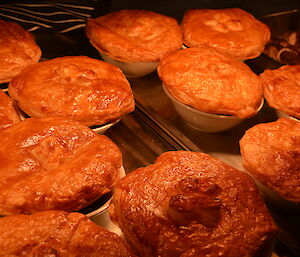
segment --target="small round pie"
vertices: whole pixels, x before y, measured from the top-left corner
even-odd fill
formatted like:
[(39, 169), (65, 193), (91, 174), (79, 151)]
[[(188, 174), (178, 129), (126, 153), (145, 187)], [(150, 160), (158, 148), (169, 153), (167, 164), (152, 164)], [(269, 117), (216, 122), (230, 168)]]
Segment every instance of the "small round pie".
[(41, 56), (41, 51), (39, 47), (36, 43), (32, 35), (16, 23), (0, 20), (0, 79), (0, 83), (8, 82), (14, 77), (18, 74), (26, 67), (30, 65), (38, 62)]
[(270, 106), (287, 114), (300, 119), (300, 65), (285, 65), (278, 69), (272, 70), (265, 70), (260, 76), (263, 81), (263, 93), (269, 105)]
[(206, 45), (214, 47), (223, 52), (231, 55), (240, 60), (250, 59), (259, 56), (263, 50), (265, 45), (269, 41), (271, 34), (269, 28), (264, 24), (256, 19), (249, 13), (238, 8), (229, 8), (227, 9), (193, 9), (186, 12), (182, 21), (182, 28), (184, 44), (188, 46)]
[(123, 73), (117, 67), (102, 61), (83, 56), (65, 56), (38, 63), (25, 70), (11, 81), (9, 85), (9, 94), (17, 103), (22, 110), (31, 117), (36, 118), (59, 116), (69, 118), (88, 126), (105, 124), (116, 120), (134, 109), (134, 99), (130, 85)]
[(243, 163), (244, 168), (256, 179), (261, 183), (267, 187), (270, 188), (286, 200), (300, 204), (300, 122), (284, 118), (282, 118), (274, 122), (259, 124), (247, 130), (245, 134), (240, 141), (240, 146)]
[(15, 123), (20, 122), (21, 120), (13, 106), (13, 104), (9, 96), (2, 91), (0, 89), (0, 129), (3, 129), (8, 127)]
[(110, 213), (112, 220), (118, 223), (128, 241), (138, 254), (143, 257), (158, 256), (162, 257), (187, 256), (215, 257), (220, 256), (232, 257), (243, 256), (266, 256), (274, 239), (276, 228), (253, 182), (249, 176), (206, 154), (184, 151), (162, 153), (153, 165), (135, 170), (119, 181), (115, 188)]
[(45, 210), (58, 209), (68, 211), (76, 211), (90, 204), (112, 189), (118, 180), (122, 163), (121, 152), (113, 142), (105, 136), (97, 134), (87, 127), (73, 121), (58, 117), (51, 117), (41, 119), (29, 118), (6, 129), (0, 131), (0, 215), (7, 215), (23, 213), (32, 213)]
[(5, 217), (0, 219), (0, 256), (9, 256), (28, 257), (41, 256), (81, 257), (134, 257), (135, 255), (127, 243), (115, 234), (97, 225), (88, 219), (85, 215), (78, 213), (66, 213), (62, 211), (46, 211), (30, 215), (16, 215)]
[(214, 48), (206, 46), (198, 46), (176, 51), (160, 61), (158, 68), (158, 74), (168, 92), (177, 100), (200, 111), (209, 113), (231, 115), (241, 118), (247, 118), (256, 114), (262, 101), (262, 83), (258, 76), (252, 72), (250, 68), (245, 64), (228, 55), (223, 54)]
[(180, 27), (174, 18), (163, 15), (153, 12), (142, 10), (121, 10), (93, 19), (89, 19), (86, 28), (86, 33), (91, 43), (99, 52), (104, 54), (117, 60), (129, 63), (140, 62), (157, 62), (164, 56), (182, 47), (182, 37)]

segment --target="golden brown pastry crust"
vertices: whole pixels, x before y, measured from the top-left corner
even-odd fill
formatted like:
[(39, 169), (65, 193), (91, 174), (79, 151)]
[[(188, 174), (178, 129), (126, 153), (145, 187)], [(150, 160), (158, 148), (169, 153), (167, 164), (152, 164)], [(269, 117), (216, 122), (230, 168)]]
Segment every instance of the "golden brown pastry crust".
[(263, 85), (263, 93), (269, 105), (274, 108), (282, 111), (287, 114), (295, 117), (300, 119), (300, 65), (285, 65), (278, 69), (274, 70), (265, 70), (260, 76), (264, 82)]
[(21, 120), (13, 106), (13, 104), (11, 100), (7, 94), (0, 90), (0, 129), (3, 129), (8, 127), (15, 123), (20, 122)]
[(86, 28), (86, 33), (91, 43), (98, 51), (118, 60), (126, 62), (154, 62), (173, 51), (181, 48), (182, 44), (182, 37), (180, 27), (174, 18), (148, 11), (140, 10), (121, 10), (93, 19), (88, 20)]
[(205, 154), (182, 151), (163, 153), (153, 165), (135, 170), (117, 183), (114, 193), (110, 213), (112, 220), (118, 223), (128, 241), (140, 256), (159, 256), (163, 257), (170, 256), (200, 256), (205, 257), (224, 256), (228, 257), (247, 256), (253, 256), (259, 247), (274, 236), (275, 226), (254, 184), (248, 175), (239, 171), (216, 159)]
[(35, 42), (31, 34), (25, 30), (17, 24), (12, 22), (8, 22), (0, 20), (0, 77), (0, 83), (9, 82), (12, 78), (18, 74), (26, 67), (39, 61), (41, 55), (41, 51), (39, 47)]
[(216, 114), (225, 114), (245, 118), (255, 115), (262, 100), (262, 83), (258, 76), (253, 73), (247, 65), (227, 55), (223, 54), (212, 47), (201, 46), (176, 51), (160, 61), (158, 68), (158, 73), (165, 86), (174, 98), (183, 103), (193, 107), (201, 111)]
[(0, 219), (0, 256), (21, 257), (51, 256), (70, 257), (126, 257), (135, 256), (129, 246), (120, 238), (115, 234), (100, 227), (88, 219), (85, 215), (78, 213), (66, 213), (62, 211), (46, 211), (30, 215), (16, 215), (5, 217)]
[(83, 56), (69, 56), (54, 59), (36, 64), (26, 69), (18, 76), (13, 79), (9, 85), (9, 94), (18, 104), (21, 109), (30, 116), (36, 118), (59, 116), (67, 117), (79, 122), (88, 126), (95, 125), (99, 125), (116, 120), (126, 113), (133, 111), (134, 107), (134, 99), (129, 83), (121, 71), (116, 67), (102, 61)]
[(121, 154), (117, 146), (105, 136), (96, 134), (90, 129), (73, 121), (57, 117), (39, 119), (29, 118), (4, 130), (0, 131), (0, 215), (7, 215), (23, 213), (32, 213), (44, 210), (57, 209), (72, 211), (81, 209), (111, 190), (119, 178), (119, 169), (122, 164)]
[(289, 201), (300, 202), (300, 123), (286, 118), (282, 118), (274, 122), (259, 124), (247, 130), (240, 142), (241, 153), (243, 160), (243, 165), (248, 172), (259, 181), (270, 188)]
[(188, 10), (184, 15), (182, 22), (182, 27), (184, 43), (189, 47), (203, 44), (214, 47), (221, 51), (229, 54), (238, 59), (242, 60), (254, 58), (260, 55), (264, 48), (265, 44), (269, 41), (271, 34), (269, 28), (264, 24), (256, 19), (250, 14), (238, 8), (229, 8), (227, 9), (198, 9)]

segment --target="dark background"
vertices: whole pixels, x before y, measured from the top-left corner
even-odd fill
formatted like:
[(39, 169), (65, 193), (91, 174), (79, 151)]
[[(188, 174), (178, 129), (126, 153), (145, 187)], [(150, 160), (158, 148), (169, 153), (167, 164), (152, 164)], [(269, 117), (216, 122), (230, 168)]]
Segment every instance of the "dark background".
[(153, 0), (149, 1), (137, 0), (51, 0), (48, 1), (38, 0), (17, 1), (13, 0), (2, 0), (0, 4), (12, 3), (16, 2), (21, 3), (46, 2), (80, 2), (83, 4), (94, 4), (96, 8), (96, 11), (94, 15), (98, 15), (122, 9), (143, 9), (157, 12), (172, 16), (178, 19), (181, 19), (184, 11), (194, 8), (222, 8), (239, 7), (251, 13), (256, 16), (260, 16), (271, 13), (276, 12), (293, 9), (300, 9), (300, 0)]
[(251, 13), (256, 16), (260, 16), (274, 12), (300, 8), (300, 0), (154, 0), (150, 1), (134, 0), (103, 0), (101, 1), (97, 1), (102, 10), (98, 9), (100, 13), (103, 12), (105, 13), (121, 9), (143, 9), (153, 11), (172, 16), (178, 19), (181, 19), (184, 12), (189, 9), (196, 8), (221, 8), (238, 7), (243, 9)]

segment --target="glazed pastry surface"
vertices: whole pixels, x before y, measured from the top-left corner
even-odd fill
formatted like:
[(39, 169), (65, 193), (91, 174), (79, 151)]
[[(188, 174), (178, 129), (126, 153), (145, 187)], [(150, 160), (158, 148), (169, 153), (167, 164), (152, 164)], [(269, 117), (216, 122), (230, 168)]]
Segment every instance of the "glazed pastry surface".
[(8, 95), (7, 95), (2, 91), (0, 89), (0, 130), (8, 127), (15, 123), (20, 122), (21, 120), (13, 106), (13, 104), (11, 100)]
[(30, 215), (16, 215), (5, 217), (0, 219), (0, 256), (21, 257), (52, 256), (69, 257), (131, 257), (135, 256), (129, 246), (120, 238), (115, 234), (100, 227), (88, 219), (85, 215), (78, 213), (68, 213), (61, 211), (46, 211)]
[(60, 118), (49, 118), (39, 119), (29, 118), (4, 130), (0, 131), (0, 215), (7, 215), (23, 213), (32, 213), (44, 210), (59, 209), (67, 211), (74, 211), (83, 208), (111, 190), (119, 178), (119, 169), (122, 164), (121, 154), (117, 146), (105, 136), (96, 134), (90, 129), (73, 121)]
[(198, 46), (174, 52), (160, 61), (158, 68), (158, 75), (171, 95), (179, 101), (194, 108), (207, 113), (231, 115), (243, 118), (247, 118), (256, 114), (259, 107), (262, 101), (262, 83), (259, 77), (251, 71), (247, 65), (229, 56), (222, 53), (211, 47), (203, 46)]
[(245, 256), (253, 256), (273, 239), (276, 228), (254, 184), (249, 176), (212, 157), (202, 153), (180, 151), (163, 153), (153, 165), (135, 170), (119, 181), (116, 186), (110, 211), (111, 218), (119, 225), (128, 241), (140, 256), (173, 256), (199, 256), (203, 257), (226, 256), (230, 257)]
[(271, 107), (278, 109), (289, 115), (293, 116), (300, 119), (300, 65), (286, 65), (274, 70), (265, 70), (260, 76), (264, 82), (263, 86), (264, 92), (264, 96)]
[(210, 46), (214, 47), (223, 52), (231, 55), (240, 60), (250, 59), (259, 56), (263, 50), (265, 45), (269, 41), (271, 34), (269, 28), (264, 24), (255, 18), (249, 13), (238, 8), (228, 8), (226, 9), (196, 9), (188, 10), (184, 15), (182, 23), (182, 27), (184, 44), (190, 47), (204, 44)]
[(88, 126), (99, 125), (116, 120), (134, 109), (134, 101), (132, 92), (129, 83), (121, 71), (116, 67), (102, 61), (83, 56), (68, 56), (53, 59), (36, 64), (26, 69), (19, 75), (13, 79), (9, 85), (9, 94), (18, 104), (21, 109), (31, 117), (36, 118), (59, 116), (69, 118)]
[(171, 52), (181, 48), (182, 44), (182, 37), (180, 27), (174, 18), (148, 11), (140, 10), (121, 10), (93, 19), (88, 20), (86, 28), (86, 33), (91, 43), (98, 51), (118, 60), (126, 62), (155, 62)]
[(26, 67), (30, 65), (38, 62), (41, 56), (41, 51), (39, 47), (34, 40), (33, 36), (16, 23), (0, 20), (0, 79), (0, 83), (9, 82), (12, 78), (18, 74)]
[(248, 172), (259, 181), (276, 192), (281, 196), (287, 200), (300, 203), (300, 123), (286, 118), (282, 118), (276, 121), (257, 125), (247, 130), (240, 142), (240, 147), (243, 161), (243, 165)]

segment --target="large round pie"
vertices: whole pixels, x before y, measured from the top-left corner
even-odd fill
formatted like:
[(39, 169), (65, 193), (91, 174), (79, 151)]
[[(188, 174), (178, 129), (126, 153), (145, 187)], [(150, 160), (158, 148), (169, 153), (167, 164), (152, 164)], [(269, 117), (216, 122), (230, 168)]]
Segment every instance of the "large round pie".
[(161, 60), (158, 67), (158, 74), (168, 92), (176, 99), (182, 103), (204, 112), (216, 114), (231, 115), (241, 118), (247, 118), (256, 114), (262, 101), (262, 83), (259, 77), (251, 71), (251, 69), (245, 64), (228, 55), (222, 53), (214, 48), (206, 46), (198, 46), (176, 51)]
[(119, 178), (119, 170), (123, 164), (121, 154), (117, 146), (105, 136), (97, 134), (85, 126), (70, 120), (66, 120), (58, 117), (52, 118), (39, 119), (31, 118), (0, 131), (0, 215), (7, 215), (23, 213), (32, 213), (44, 210), (57, 209), (68, 211), (74, 211), (83, 208), (111, 190)]
[(198, 9), (188, 10), (184, 15), (182, 26), (184, 44), (188, 46), (206, 45), (214, 47), (223, 52), (231, 55), (240, 60), (250, 59), (259, 56), (263, 50), (265, 45), (269, 41), (271, 34), (269, 28), (264, 24), (255, 18), (249, 13), (238, 8), (228, 8), (226, 9)]
[(142, 10), (120, 10), (97, 18), (88, 20), (86, 28), (86, 33), (91, 43), (99, 52), (118, 60), (131, 63), (134, 62), (156, 62), (164, 56), (175, 50), (181, 48), (182, 44), (182, 37), (180, 28), (177, 22), (174, 18), (153, 12)]
[(134, 109), (134, 99), (129, 83), (119, 68), (102, 61), (83, 56), (69, 56), (65, 57), (61, 57), (46, 61), (33, 65), (14, 78), (9, 85), (9, 94), (17, 103), (22, 110), (31, 117), (37, 118), (58, 116), (70, 118), (88, 126), (99, 125), (116, 120)]
[(245, 134), (240, 141), (241, 154), (243, 161), (243, 165), (248, 172), (266, 187), (270, 188), (285, 199), (296, 203), (300, 203), (300, 122), (284, 118), (282, 118), (274, 122), (259, 124), (247, 130)]
[(0, 256), (37, 257), (37, 256), (50, 257), (54, 256), (67, 257), (134, 257), (135, 255), (128, 245), (120, 238), (115, 234), (100, 227), (88, 219), (85, 215), (77, 213), (66, 213), (62, 211), (47, 211), (29, 215), (16, 215), (0, 218)]
[(39, 47), (36, 43), (32, 35), (16, 23), (0, 20), (0, 79), (0, 83), (9, 82), (12, 78), (18, 74), (26, 67), (39, 61), (42, 53)]
[(265, 70), (260, 76), (264, 82), (263, 86), (264, 92), (264, 96), (270, 106), (296, 118), (300, 119), (300, 65), (285, 65), (278, 69), (272, 70)]
[(110, 211), (111, 217), (119, 225), (127, 239), (139, 255), (144, 257), (157, 256), (163, 257), (186, 256), (214, 257), (221, 256), (231, 257), (244, 256), (267, 256), (265, 251), (269, 251), (273, 241), (276, 228), (253, 182), (249, 176), (206, 154), (184, 151), (163, 153), (153, 165), (135, 170), (119, 181), (116, 186)]

